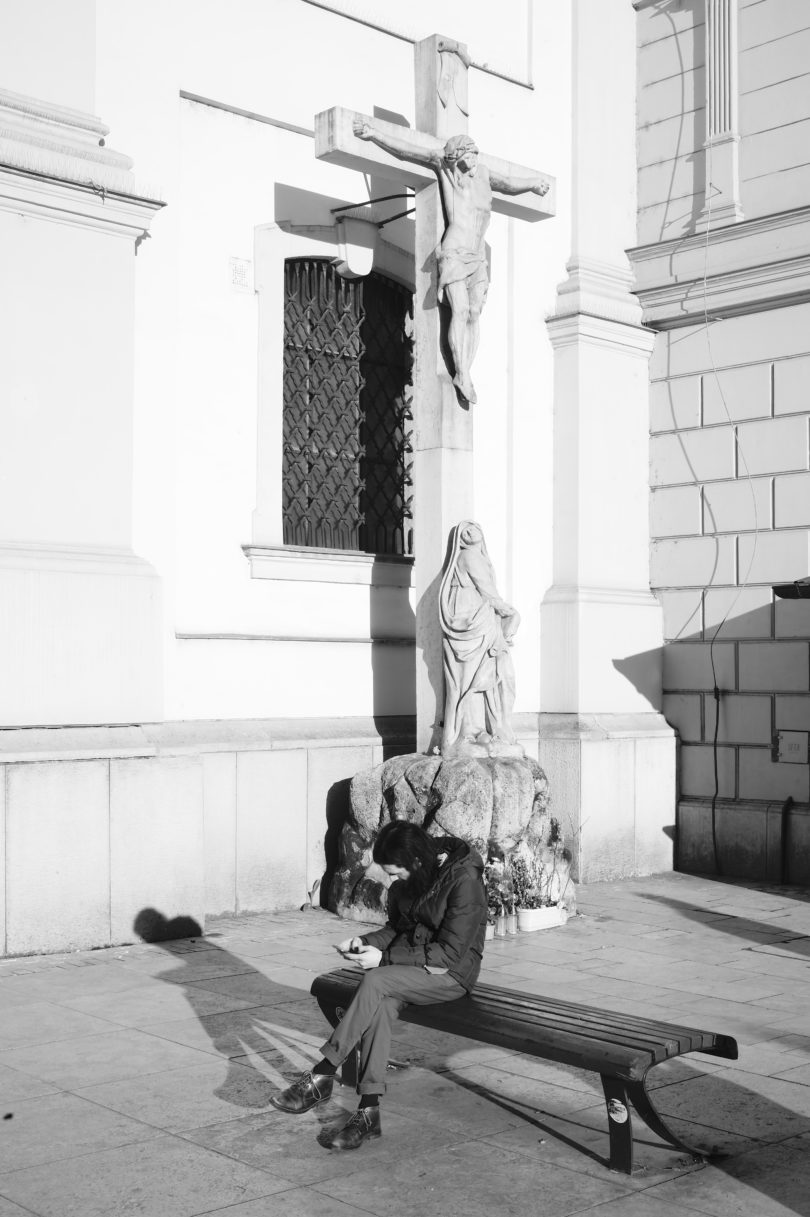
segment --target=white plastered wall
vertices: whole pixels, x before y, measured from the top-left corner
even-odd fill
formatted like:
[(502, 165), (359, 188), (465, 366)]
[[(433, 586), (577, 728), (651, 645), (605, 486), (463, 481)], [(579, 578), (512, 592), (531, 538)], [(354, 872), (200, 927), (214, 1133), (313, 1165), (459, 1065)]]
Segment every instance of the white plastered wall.
[[(168, 205), (151, 242), (138, 252), (135, 530), (140, 544), (165, 577), (166, 717), (407, 713), (411, 688), (408, 647), (362, 644), (372, 635), (400, 639), (413, 631), (410, 606), (390, 588), (254, 577), (241, 546), (268, 542), (267, 491), (280, 466), (268, 470), (268, 425), (281, 437), (281, 377), (262, 367), (259, 299), (230, 284), (231, 258), (251, 262), (257, 288), (270, 292), (257, 252), (268, 233), (290, 224), (274, 251), (334, 253), (322, 235), (303, 235), (302, 226), (323, 227), (330, 207), (369, 196), (363, 175), (315, 161), (309, 135), (179, 97), (180, 90), (296, 128), (312, 128), (314, 113), (337, 103), (369, 113), (379, 108), (413, 121), (413, 48), (407, 41), (299, 0), (281, 0), (272, 8), (248, 1), (231, 7), (224, 27), (216, 4), (179, 5), (170, 22), (160, 8), (161, 46), (154, 48), (148, 13), (99, 14), (97, 103), (129, 152), (161, 182)], [(519, 711), (539, 709), (539, 603), (550, 576), (551, 354), (543, 323), (564, 265), (553, 221), (530, 226), (496, 216), (491, 226), (492, 284), (475, 371), (483, 390), (476, 420), (476, 505), (504, 594), (513, 598), (525, 619), (516, 650)], [(563, 124), (545, 118), (568, 87), (568, 56), (554, 52), (566, 22), (557, 12), (529, 22), (529, 5), (518, 4), (493, 43), (487, 6), (454, 3), (412, 9), (402, 32), (420, 38), (449, 22), (449, 35), (467, 40), (474, 61), (486, 59), (528, 82), (528, 46), (536, 52), (535, 89), (471, 68), (471, 130), (483, 149), (559, 176)], [(384, 230), (385, 241), (408, 250), (410, 220)], [(286, 636), (354, 637), (354, 644), (283, 642)], [(151, 68), (148, 94), (138, 87), (132, 64)], [(267, 408), (275, 374), (276, 419)], [(400, 275), (382, 256), (379, 269)], [(349, 6), (360, 17), (368, 6)]]

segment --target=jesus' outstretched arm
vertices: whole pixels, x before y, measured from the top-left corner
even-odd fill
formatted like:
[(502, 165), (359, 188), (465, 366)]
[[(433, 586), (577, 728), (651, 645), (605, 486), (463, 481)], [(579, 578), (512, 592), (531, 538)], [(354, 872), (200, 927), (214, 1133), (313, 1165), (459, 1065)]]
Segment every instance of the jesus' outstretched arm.
[(388, 131), (383, 132), (376, 124), (361, 116), (356, 116), (353, 121), (353, 132), (358, 138), (376, 143), (380, 147), (401, 159), (436, 169), (442, 164), (441, 149), (434, 151), (424, 148), (421, 144), (407, 138), (392, 134)]
[(551, 185), (548, 179), (541, 175), (533, 175), (529, 177), (517, 177), (500, 173), (488, 166), (491, 187), (500, 193), (508, 195), (516, 195), (531, 192), (543, 197), (548, 191)]

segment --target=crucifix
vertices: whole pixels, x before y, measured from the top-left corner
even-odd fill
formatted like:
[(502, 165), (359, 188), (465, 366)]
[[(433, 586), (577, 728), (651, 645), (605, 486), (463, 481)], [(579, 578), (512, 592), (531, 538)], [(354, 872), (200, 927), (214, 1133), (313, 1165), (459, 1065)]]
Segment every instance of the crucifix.
[(318, 158), (408, 185), (415, 191), (414, 545), (415, 549), (417, 673), (417, 749), (431, 753), (440, 741), (444, 694), (438, 591), (450, 532), (462, 520), (473, 519), (473, 446), (471, 405), (477, 400), (469, 370), (478, 345), (479, 318), (489, 280), (485, 234), (491, 212), (533, 222), (554, 215), (554, 179), (480, 151), (467, 134), (467, 72), (471, 62), (465, 45), (435, 34), (415, 45), (416, 130), (336, 107), (315, 116), (315, 154)]

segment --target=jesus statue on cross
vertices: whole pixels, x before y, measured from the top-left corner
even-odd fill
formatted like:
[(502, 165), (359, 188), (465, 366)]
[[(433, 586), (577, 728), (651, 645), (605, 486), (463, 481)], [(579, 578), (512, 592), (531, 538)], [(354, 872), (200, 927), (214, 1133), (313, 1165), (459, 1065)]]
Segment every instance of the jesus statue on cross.
[(479, 344), (480, 316), (486, 298), (489, 282), (485, 237), (492, 213), (492, 190), (509, 195), (531, 192), (543, 197), (549, 189), (550, 181), (541, 175), (517, 177), (498, 172), (479, 160), (479, 151), (474, 141), (466, 134), (452, 136), (440, 149), (428, 149), (422, 144), (391, 132), (389, 123), (386, 130), (362, 115), (353, 120), (353, 133), (361, 139), (373, 142), (400, 159), (413, 162), (434, 170), (440, 184), (446, 224), (438, 255), (438, 280), (439, 298), (449, 304), (451, 316), (448, 337), (454, 364), (453, 382), (461, 398), (473, 405), (477, 399), (469, 372)]

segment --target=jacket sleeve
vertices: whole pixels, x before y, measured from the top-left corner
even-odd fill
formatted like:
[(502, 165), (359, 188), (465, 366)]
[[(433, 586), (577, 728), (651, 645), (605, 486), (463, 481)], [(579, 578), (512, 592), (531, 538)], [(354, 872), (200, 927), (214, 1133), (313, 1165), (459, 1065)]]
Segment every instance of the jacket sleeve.
[(396, 937), (397, 932), (393, 925), (389, 922), (378, 930), (372, 931), (361, 936), (361, 941), (368, 945), (376, 947), (384, 952)]
[(404, 936), (396, 936), (384, 952), (384, 961), (391, 964), (409, 964), (420, 967), (427, 966), (448, 969), (458, 965), (475, 940), (486, 912), (486, 897), (484, 887), (479, 878), (467, 872), (462, 874), (449, 890), (445, 914), (433, 940), (412, 943)]
[(376, 947), (384, 952), (397, 936), (398, 932), (395, 924), (399, 919), (399, 911), (395, 883), (388, 889), (387, 900), (387, 923), (379, 929), (361, 935), (361, 941), (368, 945)]

